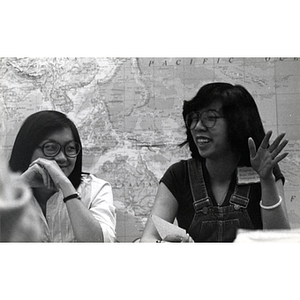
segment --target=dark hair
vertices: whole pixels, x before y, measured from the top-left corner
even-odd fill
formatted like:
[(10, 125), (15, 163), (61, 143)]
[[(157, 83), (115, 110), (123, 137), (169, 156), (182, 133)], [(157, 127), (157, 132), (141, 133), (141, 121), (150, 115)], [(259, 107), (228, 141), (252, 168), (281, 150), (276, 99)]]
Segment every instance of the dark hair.
[[(37, 147), (46, 137), (52, 133), (66, 128), (70, 128), (72, 132), (75, 141), (81, 144), (81, 143), (78, 131), (74, 123), (64, 114), (58, 111), (46, 110), (31, 114), (23, 123), (16, 137), (9, 162), (9, 165), (12, 171), (24, 173), (29, 166), (34, 151)], [(75, 188), (77, 189), (81, 181), (82, 165), (82, 152), (81, 150), (77, 157), (74, 169), (69, 176), (69, 178)]]
[[(220, 101), (222, 104), (222, 112), (228, 124), (228, 137), (233, 151), (241, 155), (239, 165), (250, 166), (250, 156), (248, 146), (248, 138), (252, 137), (257, 147), (259, 146), (265, 134), (265, 133), (257, 106), (253, 98), (247, 90), (243, 86), (220, 82), (205, 84), (198, 92), (195, 97), (188, 101), (184, 101), (183, 110), (183, 118), (185, 120), (188, 113), (203, 109), (215, 101)], [(203, 159), (200, 155), (191, 135), (190, 129), (186, 127), (187, 139), (182, 145), (188, 143), (193, 158)]]

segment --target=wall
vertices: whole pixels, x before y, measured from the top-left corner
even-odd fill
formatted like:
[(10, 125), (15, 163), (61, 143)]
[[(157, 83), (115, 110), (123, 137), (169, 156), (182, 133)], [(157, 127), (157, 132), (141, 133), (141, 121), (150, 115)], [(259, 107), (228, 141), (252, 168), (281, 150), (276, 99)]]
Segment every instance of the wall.
[(267, 130), (272, 129), (275, 135), (284, 131), (290, 141), (287, 147), (289, 155), (280, 165), (286, 177), (285, 191), (290, 222), (293, 228), (300, 227), (299, 150), (300, 146), (299, 116), (300, 106), (300, 61), (296, 58), (174, 58), (94, 58), (0, 58), (0, 91), (2, 122), (2, 147), (7, 158), (8, 157), (16, 134), (23, 120), (33, 112), (45, 109), (52, 109), (64, 112), (74, 121), (79, 130), (84, 148), (84, 171), (91, 172), (113, 184), (114, 201), (118, 214), (117, 231), (119, 240), (131, 242), (140, 236), (154, 200), (160, 178), (168, 167), (175, 162), (189, 157), (189, 149), (177, 147), (185, 138), (181, 113), (183, 100), (190, 100), (203, 84), (213, 81), (224, 81), (245, 86), (254, 97), (260, 110), (264, 125)]

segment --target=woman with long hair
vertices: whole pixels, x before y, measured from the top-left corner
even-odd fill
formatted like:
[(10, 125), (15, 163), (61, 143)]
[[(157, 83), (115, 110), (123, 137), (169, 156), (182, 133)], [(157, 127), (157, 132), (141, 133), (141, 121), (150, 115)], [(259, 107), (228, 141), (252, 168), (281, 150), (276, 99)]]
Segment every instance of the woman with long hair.
[[(283, 139), (285, 134), (281, 134), (270, 144), (271, 131), (265, 133), (257, 107), (253, 98), (243, 86), (219, 82), (204, 85), (192, 100), (183, 102), (183, 116), (186, 128), (187, 138), (183, 144), (188, 144), (190, 149), (192, 158), (188, 160), (183, 160), (171, 166), (166, 172), (161, 180), (153, 208), (151, 214), (159, 217), (166, 221), (173, 223), (176, 217), (179, 227), (186, 229), (187, 235), (183, 237), (170, 236), (164, 239), (170, 241), (223, 242), (234, 242), (238, 228), (251, 229), (283, 229), (290, 228), (286, 211), (283, 186), (284, 182), (284, 177), (279, 168), (278, 163), (286, 157), (287, 153), (280, 154), (289, 141)], [(140, 241), (162, 241), (160, 236), (150, 216)]]
[(35, 113), (29, 116), (22, 125), (18, 133), (14, 144), (9, 162), (10, 170), (21, 173), (21, 178), (32, 188), (33, 200), (42, 221), (43, 231), (42, 241), (67, 242), (73, 241), (100, 242), (114, 242), (116, 238), (115, 233), (116, 219), (111, 187), (109, 183), (90, 174), (82, 174), (82, 147), (78, 131), (74, 123), (61, 112), (48, 110)]

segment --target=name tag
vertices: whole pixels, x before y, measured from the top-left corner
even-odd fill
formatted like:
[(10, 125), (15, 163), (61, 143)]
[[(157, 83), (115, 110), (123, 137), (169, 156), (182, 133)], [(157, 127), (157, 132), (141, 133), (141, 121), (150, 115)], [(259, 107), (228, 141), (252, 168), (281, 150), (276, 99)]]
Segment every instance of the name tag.
[(249, 184), (261, 182), (259, 176), (255, 170), (251, 167), (238, 167), (237, 172), (237, 178), (238, 184)]

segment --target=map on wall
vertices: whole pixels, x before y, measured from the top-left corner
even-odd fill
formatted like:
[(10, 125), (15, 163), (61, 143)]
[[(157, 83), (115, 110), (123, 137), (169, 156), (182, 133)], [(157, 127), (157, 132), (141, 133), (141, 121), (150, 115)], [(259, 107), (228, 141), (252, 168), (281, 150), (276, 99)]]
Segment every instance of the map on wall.
[(78, 128), (83, 143), (83, 170), (110, 182), (113, 188), (114, 202), (117, 209), (117, 237), (120, 242), (131, 242), (140, 237), (154, 201), (160, 179), (170, 165), (180, 160), (189, 158), (190, 153), (187, 147), (180, 148), (178, 145), (185, 140), (185, 131), (181, 113), (183, 101), (191, 99), (202, 85), (214, 81), (222, 81), (245, 86), (253, 96), (258, 106), (266, 130), (273, 129), (273, 136), (286, 131), (289, 142), (287, 149), (289, 155), (279, 164), (286, 178), (285, 189), (289, 219), (292, 227), (300, 227), (300, 59), (296, 58), (162, 58), (38, 58), (0, 58), (1, 140), (4, 154), (8, 158), (17, 132), (25, 118), (36, 111), (48, 109), (57, 110), (67, 114), (74, 122)]

